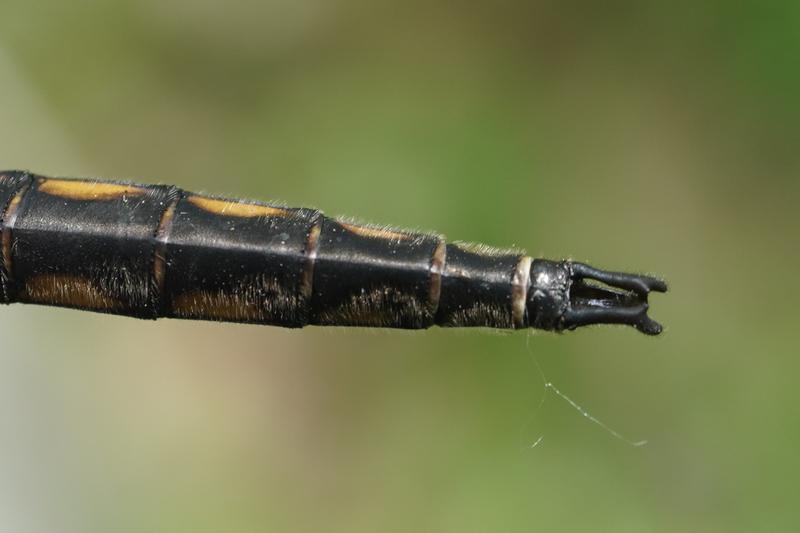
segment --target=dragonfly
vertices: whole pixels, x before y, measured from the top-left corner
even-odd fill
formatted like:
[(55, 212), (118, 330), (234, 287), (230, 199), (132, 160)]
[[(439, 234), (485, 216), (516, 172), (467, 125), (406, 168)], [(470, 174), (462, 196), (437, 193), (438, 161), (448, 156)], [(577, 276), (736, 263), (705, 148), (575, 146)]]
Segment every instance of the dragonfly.
[(560, 332), (596, 324), (623, 324), (649, 335), (661, 334), (663, 327), (647, 315), (649, 293), (667, 291), (666, 283), (657, 277), (601, 270), (573, 260), (534, 259), (522, 252), (460, 242), (447, 242), (442, 236), (324, 216), (319, 210), (198, 194), (167, 185), (148, 185), (96, 179), (52, 178), (18, 170), (0, 172), (1, 302), (49, 305), (147, 319), (174, 318), (249, 323), (296, 328), (308, 325), (424, 329), (432, 326), (466, 328), (537, 329)]

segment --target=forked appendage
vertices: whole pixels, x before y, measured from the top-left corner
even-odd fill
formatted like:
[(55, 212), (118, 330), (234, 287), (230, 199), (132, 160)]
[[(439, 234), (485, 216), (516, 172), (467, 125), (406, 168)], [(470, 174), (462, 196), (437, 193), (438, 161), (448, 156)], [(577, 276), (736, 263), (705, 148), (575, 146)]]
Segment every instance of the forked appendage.
[(528, 312), (530, 325), (537, 328), (558, 331), (574, 329), (581, 326), (595, 324), (629, 324), (647, 335), (658, 335), (664, 328), (648, 316), (648, 296), (651, 291), (666, 292), (667, 286), (664, 281), (653, 277), (600, 270), (584, 264), (567, 261), (558, 262), (536, 259), (531, 268), (531, 286), (528, 297)]

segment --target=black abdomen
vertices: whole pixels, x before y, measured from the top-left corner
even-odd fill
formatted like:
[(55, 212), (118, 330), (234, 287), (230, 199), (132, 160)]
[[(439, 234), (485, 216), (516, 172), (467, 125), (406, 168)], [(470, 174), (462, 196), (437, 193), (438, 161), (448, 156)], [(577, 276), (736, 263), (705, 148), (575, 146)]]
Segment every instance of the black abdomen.
[(439, 236), (354, 223), (325, 217), (318, 211), (197, 195), (166, 186), (149, 186), (93, 180), (52, 179), (14, 171), (0, 174), (0, 199), (3, 259), (0, 274), (3, 301), (46, 304), (146, 318), (168, 317), (258, 323), (300, 328), (306, 324), (385, 327), (418, 329), (437, 324), (445, 326), (526, 327), (525, 306), (530, 259), (520, 254), (447, 243)]

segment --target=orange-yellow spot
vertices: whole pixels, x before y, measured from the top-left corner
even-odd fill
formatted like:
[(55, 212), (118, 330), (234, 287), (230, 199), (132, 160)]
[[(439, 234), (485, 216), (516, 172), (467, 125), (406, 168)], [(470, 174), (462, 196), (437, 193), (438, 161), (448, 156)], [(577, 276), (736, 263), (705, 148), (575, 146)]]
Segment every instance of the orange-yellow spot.
[(342, 227), (351, 232), (364, 237), (388, 240), (404, 240), (409, 238), (409, 234), (390, 230), (385, 228), (365, 226), (347, 223), (339, 222)]
[(27, 302), (94, 310), (112, 310), (122, 308), (121, 303), (114, 298), (110, 297), (98, 288), (95, 284), (88, 280), (77, 276), (64, 274), (45, 274), (31, 277), (26, 279), (20, 295), (20, 299)]
[(17, 193), (12, 199), (9, 204), (7, 211), (10, 212), (16, 209), (21, 201), (22, 197), (22, 194)]
[(215, 292), (197, 291), (178, 295), (173, 298), (172, 309), (175, 315), (182, 318), (243, 322), (264, 321), (264, 313), (260, 306), (254, 301), (247, 301), (234, 295), (220, 291)]
[(120, 198), (124, 196), (139, 196), (145, 194), (146, 190), (137, 186), (94, 181), (57, 179), (41, 178), (38, 183), (38, 191), (51, 195), (72, 200), (111, 200)]
[(258, 204), (245, 203), (228, 200), (217, 199), (199, 196), (190, 196), (187, 201), (204, 210), (218, 215), (248, 218), (263, 216), (264, 217), (288, 216), (288, 211), (280, 208)]

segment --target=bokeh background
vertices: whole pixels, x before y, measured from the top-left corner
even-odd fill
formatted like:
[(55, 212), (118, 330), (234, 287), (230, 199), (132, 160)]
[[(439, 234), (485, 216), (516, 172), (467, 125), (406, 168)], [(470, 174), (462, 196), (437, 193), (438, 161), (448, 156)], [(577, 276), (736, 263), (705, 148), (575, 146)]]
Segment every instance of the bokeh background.
[[(524, 247), (535, 256), (578, 258), (606, 268), (658, 272), (671, 282), (671, 293), (653, 299), (653, 314), (669, 328), (656, 340), (625, 329), (593, 329), (562, 335), (435, 330), (416, 332), (276, 328), (173, 321), (151, 322), (20, 305), (0, 308), (0, 529), (11, 532), (598, 531), (795, 531), (800, 523), (797, 324), (800, 139), (800, 3), (789, 1), (495, 1), (491, 2), (335, 0), (195, 1), (4, 1), (0, 9), (0, 166), (56, 175), (121, 177), (235, 196), (280, 200), (384, 223), (441, 231), (450, 238)], [(544, 388), (536, 362), (559, 389), (630, 440), (648, 439), (648, 445), (634, 448), (598, 427), (552, 393), (538, 409)]]

